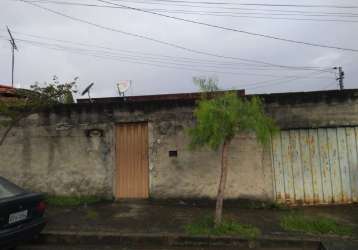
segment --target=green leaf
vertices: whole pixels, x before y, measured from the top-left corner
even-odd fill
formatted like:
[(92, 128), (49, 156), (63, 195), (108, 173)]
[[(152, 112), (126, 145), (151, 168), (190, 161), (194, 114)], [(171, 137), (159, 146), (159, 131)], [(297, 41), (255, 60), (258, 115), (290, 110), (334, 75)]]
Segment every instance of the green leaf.
[(257, 96), (250, 99), (239, 97), (236, 92), (232, 91), (221, 93), (219, 93), (211, 99), (204, 99), (200, 100), (194, 112), (194, 115), (196, 119), (195, 126), (188, 131), (191, 138), (190, 148), (208, 146), (214, 150), (215, 150), (225, 141), (229, 141), (237, 134), (241, 132), (253, 132), (260, 143), (266, 145), (270, 140), (272, 134), (277, 132), (278, 129), (273, 120), (265, 114), (262, 102)]

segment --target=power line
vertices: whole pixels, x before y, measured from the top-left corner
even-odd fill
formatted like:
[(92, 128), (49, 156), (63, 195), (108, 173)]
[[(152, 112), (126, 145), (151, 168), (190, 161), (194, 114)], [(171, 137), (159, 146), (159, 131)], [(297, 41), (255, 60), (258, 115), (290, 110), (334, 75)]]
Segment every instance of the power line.
[[(255, 11), (254, 13), (250, 12), (250, 13), (241, 12), (225, 11), (219, 11), (197, 10), (190, 10), (190, 13), (203, 12), (211, 13), (228, 14), (251, 14), (274, 15), (282, 15), (305, 16), (327, 16), (350, 17), (358, 17), (358, 13), (340, 12), (323, 12), (297, 11), (269, 9), (239, 8), (224, 8), (227, 10), (234, 10)], [(119, 6), (103, 5), (93, 4), (77, 2), (70, 2), (54, 0), (26, 0), (26, 2), (37, 2), (43, 4), (71, 5), (72, 6), (97, 7), (111, 8), (118, 9), (127, 9), (124, 7)], [(178, 9), (174, 9), (142, 8), (149, 11), (187, 11), (189, 10)], [(150, 4), (147, 2), (139, 2), (142, 4)], [(268, 12), (280, 12), (278, 13), (266, 13)], [(190, 6), (183, 6), (186, 7), (192, 7)], [(195, 7), (203, 8), (199, 6)], [(262, 12), (256, 12), (260, 10)], [(18, 0), (12, 0), (15, 1), (20, 1)], [(218, 9), (223, 9), (219, 7)]]
[[(165, 61), (160, 61), (144, 59), (139, 59), (134, 57), (111, 55), (107, 54), (103, 54), (102, 51), (95, 51), (75, 48), (71, 47), (61, 46), (56, 44), (52, 44), (33, 41), (18, 39), (19, 42), (25, 42), (33, 46), (50, 49), (69, 52), (72, 53), (86, 56), (90, 56), (98, 58), (118, 61), (146, 65), (164, 68), (176, 69), (193, 71), (197, 72), (197, 71), (213, 73), (221, 74), (240, 75), (273, 77), (277, 77), (277, 75), (261, 74), (255, 74), (249, 73), (220, 71), (214, 70), (210, 70), (203, 68), (199, 68), (204, 65), (194, 65), (182, 64)], [(290, 78), (293, 76), (285, 76), (285, 78)]]
[(254, 3), (243, 3), (238, 5), (255, 6), (268, 6), (273, 7), (271, 6), (278, 7), (291, 7), (310, 8), (330, 8), (347, 9), (357, 9), (358, 7), (358, 6), (349, 5), (351, 6), (345, 5), (316, 5), (290, 4), (272, 4)]
[[(276, 9), (270, 9), (264, 8), (266, 9), (250, 8), (244, 8), (240, 7), (238, 8), (234, 7), (208, 6), (184, 5), (178, 5), (168, 4), (168, 1), (163, 1), (166, 3), (158, 2), (152, 2), (155, 0), (149, 1), (140, 1), (118, 0), (111, 0), (117, 2), (129, 2), (133, 4), (139, 4), (152, 5), (154, 4), (167, 6), (171, 7), (175, 6), (184, 7), (198, 8), (211, 9), (234, 10), (242, 10), (270, 12), (290, 13), (307, 14), (316, 14), (339, 15), (348, 15), (357, 16), (358, 13), (340, 12), (315, 11), (299, 10)], [(28, 2), (48, 3), (67, 4), (71, 5), (80, 4), (84, 6), (93, 6), (113, 8), (120, 8), (117, 6), (101, 5), (77, 3), (72, 1), (68, 2), (55, 0), (25, 0)], [(155, 11), (158, 9), (151, 9), (150, 10)], [(19, 0), (11, 0), (14, 1), (21, 1)]]
[[(286, 77), (279, 79), (269, 80), (265, 82), (274, 82), (262, 85), (263, 82), (256, 83), (252, 84), (249, 85), (249, 88), (245, 88), (245, 89), (250, 90), (259, 88), (264, 87), (279, 85), (285, 84), (290, 82), (302, 79), (311, 78), (312, 75), (316, 74), (318, 73), (311, 73), (313, 74), (306, 75), (298, 75), (290, 77)], [(323, 74), (321, 73), (323, 72), (319, 73), (317, 74)]]
[(257, 3), (245, 3), (225, 2), (210, 2), (198, 1), (194, 1), (164, 0), (151, 0), (154, 2), (164, 2), (169, 3), (167, 2), (178, 3), (185, 3), (196, 4), (225, 5), (233, 5), (254, 6), (260, 6), (281, 7), (290, 7), (311, 8), (332, 8), (347, 9), (358, 8), (358, 6), (350, 5), (317, 5), (297, 4), (277, 4)]
[[(182, 65), (174, 63), (166, 62), (161, 62), (150, 60), (139, 60), (135, 58), (125, 57), (112, 56), (100, 54), (85, 52), (84, 50), (68, 49), (64, 47), (58, 46), (44, 46), (44, 44), (33, 42), (26, 42), (29, 44), (36, 47), (44, 48), (61, 51), (66, 51), (72, 53), (86, 56), (90, 56), (98, 58), (118, 61), (143, 65), (147, 65), (152, 66), (163, 68), (176, 69), (184, 70), (205, 72), (218, 74), (241, 75), (259, 76), (274, 77), (274, 75), (257, 74), (245, 73), (235, 72), (219, 71), (211, 70), (200, 68), (196, 68), (190, 65)], [(24, 42), (23, 40), (19, 40), (20, 42)]]
[(194, 49), (188, 48), (174, 43), (168, 42), (147, 36), (142, 35), (128, 32), (113, 28), (101, 25), (85, 20), (76, 17), (70, 16), (61, 12), (50, 9), (33, 3), (27, 2), (24, 0), (19, 0), (28, 4), (47, 11), (60, 16), (65, 17), (72, 20), (90, 25), (101, 29), (126, 35), (142, 39), (169, 46), (189, 52), (199, 54), (213, 57), (229, 59), (261, 64), (280, 68), (303, 69), (320, 71), (321, 70), (307, 68), (303, 67), (283, 65), (256, 60), (239, 57), (234, 57), (221, 55)]
[[(119, 52), (126, 55), (127, 54), (139, 56), (141, 58), (159, 59), (163, 60), (163, 59), (179, 61), (193, 63), (198, 63), (205, 64), (205, 63), (222, 66), (228, 67), (229, 66), (243, 66), (248, 67), (244, 69), (265, 70), (273, 70), (273, 67), (265, 65), (261, 65), (250, 63), (239, 62), (229, 61), (220, 61), (204, 59), (200, 59), (189, 57), (170, 56), (161, 54), (147, 53), (140, 52), (136, 51), (128, 50), (113, 48), (106, 46), (100, 46), (91, 44), (75, 42), (61, 39), (56, 39), (48, 37), (35, 35), (21, 32), (13, 31), (13, 33), (34, 38), (39, 39), (43, 39), (57, 42), (62, 43), (71, 44), (93, 48), (97, 48), (102, 49), (101, 53), (108, 53), (108, 51), (118, 53)], [(304, 68), (275, 68), (282, 70), (316, 70), (329, 71), (333, 68), (329, 67), (325, 68), (313, 67), (306, 67)], [(37, 42), (37, 41), (22, 39), (20, 40), (25, 41)], [(54, 45), (53, 43), (48, 45)]]
[[(140, 9), (118, 4), (111, 2), (101, 0), (97, 0), (97, 1), (127, 8), (128, 9), (139, 11), (151, 14), (169, 18), (173, 19), (206, 26), (220, 29), (242, 33), (249, 35), (262, 37), (270, 39), (278, 40), (292, 43), (305, 45), (310, 46), (328, 48), (346, 51), (358, 52), (358, 49), (353, 49), (326, 45), (294, 40), (290, 39), (282, 38), (274, 36), (240, 30), (219, 26), (182, 18), (167, 15)], [(85, 20), (70, 16), (60, 12), (44, 7), (38, 5), (24, 0), (18, 0), (20, 1), (37, 7), (68, 18), (85, 23), (98, 27), (128, 35), (134, 36), (153, 41), (168, 45), (183, 49), (184, 47), (152, 38), (137, 34), (122, 31), (96, 24)], [(187, 48), (184, 49), (187, 50)]]
[[(165, 60), (161, 58), (151, 58), (139, 56), (124, 55), (118, 54), (109, 53), (105, 51), (93, 50), (83, 49), (81, 48), (71, 47), (55, 44), (41, 42), (21, 39), (18, 39), (18, 41), (28, 43), (34, 45), (40, 46), (44, 46), (50, 49), (58, 49), (67, 51), (72, 52), (76, 52), (84, 53), (90, 56), (95, 55), (99, 55), (104, 57), (122, 59), (128, 59), (143, 60), (149, 62), (161, 63), (174, 65), (181, 66), (188, 66), (192, 67), (203, 66), (217, 68), (221, 68), (217, 65), (211, 65), (200, 63), (200, 64), (193, 62), (187, 62), (181, 63)], [(264, 76), (275, 77), (276, 75), (265, 74), (239, 73), (242, 74), (260, 76)], [(231, 68), (222, 64), (221, 67), (228, 68)], [(239, 68), (232, 68), (230, 69), (241, 69)]]
[[(346, 13), (345, 12), (346, 16), (342, 15), (344, 13), (338, 14), (323, 14), (312, 14), (290, 13), (287, 14), (283, 13), (273, 13), (251, 12), (232, 12), (212, 11), (182, 10), (172, 9), (174, 10), (166, 9), (153, 9), (141, 8), (144, 10), (158, 12), (181, 14), (190, 15), (223, 17), (242, 18), (278, 20), (304, 21), (327, 22), (355, 23), (358, 23), (358, 20), (350, 19), (324, 19), (321, 17), (329, 17), (352, 18), (358, 18), (358, 13)], [(68, 5), (72, 6), (93, 7), (101, 8), (120, 9), (126, 9), (128, 8), (117, 6), (113, 6), (92, 4), (71, 2), (57, 1), (40, 1), (41, 4), (49, 4)], [(320, 19), (314, 18), (293, 18), (289, 16), (318, 17)], [(39, 2), (38, 0), (36, 1), (26, 1), (29, 2)]]
[[(210, 73), (213, 74), (219, 74), (244, 75), (254, 75), (255, 77), (255, 74), (238, 73), (233, 72), (229, 72), (215, 71), (203, 69), (194, 69), (193, 67), (187, 68), (189, 67), (180, 67), (168, 66), (168, 64), (162, 64), (148, 63), (140, 61), (131, 60), (125, 59), (127, 60), (123, 60), (123, 58), (118, 59), (122, 62), (132, 63), (149, 66), (172, 69), (179, 69), (181, 70), (197, 72), (197, 71)], [(266, 80), (258, 83), (252, 84), (246, 84), (243, 86), (248, 86), (249, 88), (245, 87), (245, 88), (250, 89), (255, 89), (260, 87), (264, 87), (276, 85), (281, 84), (281, 81), (285, 81), (285, 83), (295, 80), (303, 78), (309, 78), (309, 76), (302, 77), (290, 76), (286, 76), (282, 78), (281, 77), (276, 79)], [(101, 55), (91, 55), (84, 53), (72, 51), (71, 53), (79, 54), (80, 55), (91, 56), (102, 59), (107, 59), (116, 61), (119, 60), (114, 57), (110, 57)], [(31, 44), (34, 46), (38, 46), (37, 47), (43, 48), (43, 46), (39, 46), (35, 44)], [(274, 83), (262, 85), (264, 84), (261, 83), (266, 83), (268, 82), (272, 82)], [(62, 49), (50, 48), (51, 49), (58, 50), (62, 51)], [(320, 72), (321, 74), (325, 72)], [(255, 85), (253, 86), (250, 85)]]
[(333, 81), (335, 82), (332, 82), (329, 84), (323, 87), (322, 89), (325, 90), (329, 89), (331, 87), (336, 86), (337, 82), (336, 84), (336, 80)]
[[(115, 60), (116, 61), (118, 60), (122, 62), (133, 63), (143, 65), (158, 67), (162, 68), (177, 69), (189, 71), (194, 71), (207, 72), (213, 74), (222, 74), (243, 75), (264, 76), (268, 76), (273, 77), (273, 75), (265, 75), (253, 74), (230, 72), (215, 71), (204, 69), (196, 69), (192, 67), (186, 67), (168, 66), (167, 62), (163, 64), (161, 62), (151, 63), (129, 59), (123, 59), (123, 57), (110, 56), (99, 54), (84, 53), (86, 51), (82, 49), (76, 50), (76, 48), (72, 48), (64, 47), (56, 45), (57, 46), (51, 46), (55, 44), (45, 44), (38, 42), (25, 41), (29, 43), (30, 45), (38, 47), (62, 51), (66, 51), (72, 53), (86, 56), (90, 56), (103, 59)], [(270, 86), (275, 85), (279, 85), (281, 81), (289, 82), (293, 80), (304, 78), (309, 78), (311, 74), (308, 76), (286, 76), (278, 78), (263, 81), (250, 84), (246, 84), (243, 86), (251, 86), (247, 89), (257, 89), (255, 88)], [(329, 72), (319, 72), (319, 74), (327, 73)], [(21, 42), (25, 42), (21, 39), (17, 40)], [(44, 45), (50, 45), (48, 46), (42, 46)], [(263, 84), (268, 83), (270, 84)], [(317, 74), (317, 72), (314, 73)], [(5, 36), (0, 36), (1, 37)]]
[[(103, 50), (125, 53), (134, 54), (138, 54), (142, 56), (147, 56), (152, 57), (169, 59), (178, 61), (182, 61), (212, 63), (223, 65), (242, 65), (254, 67), (257, 67), (261, 69), (265, 69), (266, 68), (268, 69), (272, 66), (258, 64), (248, 63), (243, 62), (225, 61), (219, 61), (204, 59), (199, 59), (188, 57), (168, 56), (168, 55), (149, 53), (145, 53), (136, 51), (113, 48), (105, 46), (100, 46), (91, 44), (75, 42), (61, 39), (55, 39), (47, 37), (30, 34), (26, 33), (13, 31), (13, 33), (34, 38), (38, 38), (48, 40), (64, 43), (73, 44), (87, 47), (105, 49)], [(310, 69), (322, 69), (317, 67), (310, 67)], [(278, 68), (281, 69), (287, 69), (285, 68)], [(307, 70), (305, 68), (303, 70)], [(301, 69), (297, 69), (298, 70), (302, 70)], [(291, 70), (297, 70), (294, 69)]]
[(327, 48), (341, 50), (345, 51), (358, 52), (358, 49), (353, 49), (335, 46), (326, 45), (322, 44), (308, 42), (278, 37), (270, 35), (258, 33), (242, 30), (215, 25), (197, 21), (194, 20), (171, 16), (164, 14), (159, 13), (145, 10), (120, 4), (117, 4), (109, 1), (101, 0), (97, 0), (97, 1), (105, 3), (123, 7), (133, 10), (137, 11), (151, 14), (176, 20), (187, 22), (214, 28), (230, 31), (246, 34), (248, 35), (261, 37), (271, 39), (287, 42), (292, 43), (305, 45), (309, 46)]

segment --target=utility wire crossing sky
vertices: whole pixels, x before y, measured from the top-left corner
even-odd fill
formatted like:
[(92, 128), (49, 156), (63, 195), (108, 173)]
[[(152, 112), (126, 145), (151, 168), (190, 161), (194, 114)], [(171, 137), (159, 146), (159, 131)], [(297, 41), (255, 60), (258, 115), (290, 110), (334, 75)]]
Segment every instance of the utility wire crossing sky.
[(5, 30), (6, 24), (10, 27), (21, 50), (16, 55), (15, 84), (27, 87), (36, 81), (42, 82), (49, 81), (55, 74), (64, 82), (79, 76), (79, 88), (83, 88), (90, 82), (96, 82), (92, 93), (96, 96), (117, 96), (115, 85), (119, 80), (131, 80), (133, 84), (128, 95), (186, 92), (197, 91), (192, 81), (193, 76), (214, 77), (219, 80), (219, 86), (224, 89), (237, 89), (244, 88), (250, 93), (261, 93), (289, 91), (306, 91), (337, 88), (336, 71), (333, 67), (342, 66), (346, 73), (345, 84), (346, 88), (356, 88), (354, 78), (358, 76), (356, 60), (358, 55), (356, 28), (358, 20), (358, 8), (353, 1), (325, 1), (321, 0), (293, 2), (289, 4), (279, 0), (250, 2), (240, 1), (219, 1), (103, 0), (56, 1), (52, 0), (5, 0), (0, 3), (0, 22), (4, 25), (0, 32), (0, 83), (9, 83), (11, 79), (9, 42)]

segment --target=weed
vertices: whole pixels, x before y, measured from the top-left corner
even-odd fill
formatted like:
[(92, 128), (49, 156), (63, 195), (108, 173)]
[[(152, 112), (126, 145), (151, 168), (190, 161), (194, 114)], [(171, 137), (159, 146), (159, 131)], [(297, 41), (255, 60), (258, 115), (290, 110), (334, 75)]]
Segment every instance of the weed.
[(327, 235), (327, 234), (343, 236), (348, 236), (352, 235), (352, 229), (350, 226), (339, 224), (335, 219), (319, 216), (308, 216), (300, 214), (295, 213), (283, 216), (280, 223), (281, 227), (287, 231), (291, 231), (307, 233), (317, 235)]
[(86, 218), (92, 220), (94, 220), (98, 218), (98, 213), (96, 211), (92, 210), (88, 210), (86, 214)]
[(59, 206), (63, 207), (68, 206), (73, 206), (88, 205), (96, 203), (102, 200), (104, 200), (103, 199), (97, 196), (47, 196), (46, 199), (47, 204), (51, 206)]
[(242, 224), (236, 221), (232, 220), (225, 219), (219, 226), (215, 226), (213, 218), (210, 216), (204, 216), (185, 226), (185, 231), (190, 235), (205, 235), (222, 236), (226, 235), (233, 236), (241, 236), (245, 238), (254, 239), (260, 235), (260, 230), (257, 228), (251, 225)]

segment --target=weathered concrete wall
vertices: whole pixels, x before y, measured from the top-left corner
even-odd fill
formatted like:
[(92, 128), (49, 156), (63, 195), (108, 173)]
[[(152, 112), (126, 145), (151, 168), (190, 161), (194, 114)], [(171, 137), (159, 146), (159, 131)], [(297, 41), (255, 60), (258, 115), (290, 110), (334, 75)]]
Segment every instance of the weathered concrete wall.
[[(188, 146), (190, 139), (184, 129), (193, 124), (184, 124), (183, 120), (178, 120), (165, 123), (166, 131), (160, 126), (156, 128), (159, 131), (154, 131), (156, 145), (156, 156), (153, 163), (154, 168), (151, 172), (151, 196), (163, 198), (174, 197), (197, 198), (213, 198), (216, 196), (219, 178), (220, 152), (216, 152), (209, 149), (200, 149), (193, 151), (189, 150)], [(233, 140), (229, 150), (229, 175), (227, 184), (226, 197), (231, 198), (251, 198), (267, 200), (272, 198), (271, 168), (271, 164), (268, 151), (264, 151), (262, 147), (256, 143), (256, 138), (252, 135), (244, 134), (237, 137)], [(178, 154), (177, 157), (169, 157), (169, 150), (176, 150)]]
[[(38, 191), (61, 195), (77, 194), (86, 195), (91, 194), (113, 196), (114, 178), (116, 169), (114, 156), (115, 152), (114, 129), (116, 123), (149, 121), (149, 157), (150, 179), (150, 196), (154, 198), (213, 198), (216, 194), (219, 175), (219, 152), (213, 152), (208, 149), (193, 151), (188, 150), (189, 139), (185, 129), (193, 125), (193, 112), (194, 103), (189, 101), (156, 101), (130, 103), (132, 102), (122, 102), (103, 104), (83, 104), (59, 107), (46, 114), (35, 115), (24, 121), (11, 132), (4, 145), (0, 147), (0, 175), (6, 177), (23, 186)], [(264, 95), (267, 112), (275, 118), (283, 129), (295, 128), (358, 125), (358, 98), (355, 91), (336, 93), (329, 92), (310, 94)], [(228, 198), (250, 198), (266, 200), (274, 200), (273, 179), (271, 157), (271, 148), (261, 148), (252, 134), (243, 134), (236, 137), (230, 146), (229, 163), (230, 171), (226, 193)], [(92, 129), (101, 129), (104, 135), (93, 133), (88, 133)], [(177, 157), (169, 157), (169, 150), (177, 150)]]
[(294, 128), (311, 128), (328, 127), (353, 126), (358, 124), (358, 90), (346, 90), (342, 91), (324, 91), (314, 92), (292, 93), (287, 93), (267, 95), (260, 95), (265, 100), (268, 113), (277, 121), (281, 128), (287, 129)]
[[(109, 124), (96, 124), (76, 123), (68, 119), (64, 119), (55, 115), (50, 116), (51, 121), (37, 115), (34, 115), (22, 123), (21, 127), (14, 128), (6, 139), (4, 145), (0, 147), (0, 153), (1, 157), (0, 166), (0, 175), (5, 177), (26, 188), (38, 191), (61, 195), (76, 194), (95, 194), (106, 195), (110, 194), (112, 190), (113, 154), (113, 145), (112, 126)], [(86, 137), (84, 132), (92, 126), (106, 130), (105, 137)]]

